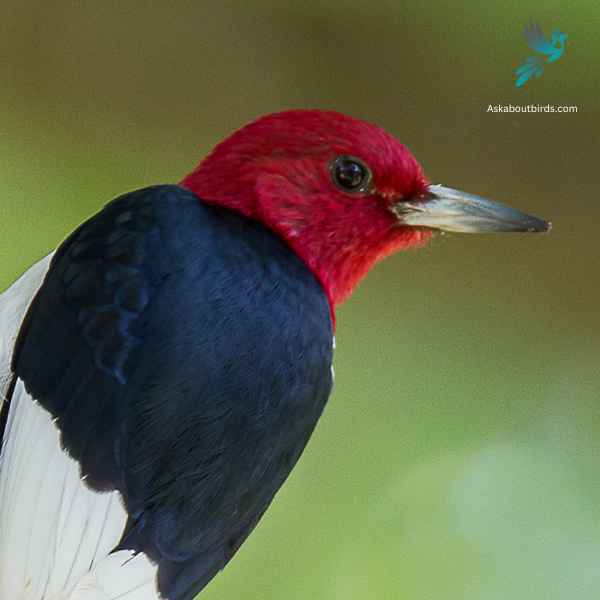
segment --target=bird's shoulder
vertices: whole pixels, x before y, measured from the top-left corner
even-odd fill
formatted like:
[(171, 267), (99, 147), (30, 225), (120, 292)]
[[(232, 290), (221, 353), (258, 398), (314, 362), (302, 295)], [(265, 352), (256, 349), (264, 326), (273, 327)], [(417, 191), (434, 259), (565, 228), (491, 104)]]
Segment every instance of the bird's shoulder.
[[(74, 231), (56, 251), (43, 284), (26, 317), (16, 349), (14, 363), (26, 371), (26, 339), (32, 335), (32, 324), (39, 337), (54, 343), (75, 327), (90, 351), (96, 368), (123, 383), (128, 380), (131, 354), (141, 341), (158, 335), (163, 342), (181, 335), (184, 323), (199, 330), (201, 324), (204, 335), (194, 341), (198, 346), (211, 335), (235, 337), (229, 341), (251, 343), (251, 334), (262, 339), (272, 328), (284, 339), (289, 335), (330, 343), (331, 327), (325, 294), (313, 275), (283, 242), (260, 224), (228, 210), (204, 203), (192, 193), (176, 185), (159, 185), (129, 193), (116, 199)], [(58, 328), (68, 327), (63, 336), (41, 335), (42, 324), (51, 323)], [(235, 338), (244, 330), (245, 340)]]

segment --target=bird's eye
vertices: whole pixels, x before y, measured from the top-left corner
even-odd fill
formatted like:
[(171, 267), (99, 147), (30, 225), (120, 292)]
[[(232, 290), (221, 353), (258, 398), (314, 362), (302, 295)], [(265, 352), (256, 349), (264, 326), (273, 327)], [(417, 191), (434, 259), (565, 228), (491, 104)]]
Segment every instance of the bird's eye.
[(364, 192), (368, 190), (372, 177), (370, 169), (359, 159), (351, 156), (340, 156), (333, 160), (330, 167), (334, 183), (342, 190), (348, 192)]

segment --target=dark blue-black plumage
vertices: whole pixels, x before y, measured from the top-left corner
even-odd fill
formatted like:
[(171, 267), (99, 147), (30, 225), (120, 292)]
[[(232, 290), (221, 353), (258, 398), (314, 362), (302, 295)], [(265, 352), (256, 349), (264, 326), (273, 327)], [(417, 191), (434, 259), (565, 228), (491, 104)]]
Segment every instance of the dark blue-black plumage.
[(299, 457), (323, 409), (331, 389), (332, 327), (327, 296), (311, 272), (283, 241), (261, 225), (232, 212), (206, 204), (182, 187), (167, 185), (143, 189), (118, 198), (75, 231), (58, 249), (44, 282), (26, 316), (14, 353), (13, 368), (30, 392), (58, 421), (63, 445), (78, 462), (90, 486), (98, 490), (119, 489), (130, 517), (118, 548), (144, 552), (158, 564), (158, 586), (167, 600), (190, 600), (225, 565), (256, 524)]

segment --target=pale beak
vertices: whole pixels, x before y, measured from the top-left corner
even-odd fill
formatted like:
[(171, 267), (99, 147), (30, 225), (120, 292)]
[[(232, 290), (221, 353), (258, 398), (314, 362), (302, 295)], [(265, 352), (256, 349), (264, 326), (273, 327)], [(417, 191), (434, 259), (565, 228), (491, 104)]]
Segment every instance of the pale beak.
[(391, 208), (401, 223), (410, 226), (429, 228), (452, 232), (478, 233), (491, 232), (548, 232), (551, 228), (551, 223), (502, 204), (474, 195), (440, 185), (430, 185), (425, 194), (417, 199), (398, 202)]

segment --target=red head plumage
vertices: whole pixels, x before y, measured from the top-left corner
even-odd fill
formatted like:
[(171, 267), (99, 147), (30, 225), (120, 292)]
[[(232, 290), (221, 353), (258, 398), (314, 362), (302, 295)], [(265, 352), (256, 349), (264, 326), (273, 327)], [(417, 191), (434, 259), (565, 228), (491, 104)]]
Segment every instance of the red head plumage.
[[(378, 126), (334, 112), (311, 110), (293, 110), (265, 116), (239, 130), (217, 146), (181, 183), (204, 200), (233, 209), (261, 222), (282, 237), (306, 263), (322, 283), (333, 306), (346, 299), (357, 283), (377, 261), (397, 250), (424, 243), (431, 235), (426, 230), (401, 225), (391, 209), (394, 202), (423, 194), (428, 186), (421, 167), (406, 147)], [(335, 160), (339, 157), (356, 157), (366, 168), (371, 181), (357, 190), (344, 190), (335, 180)]]

